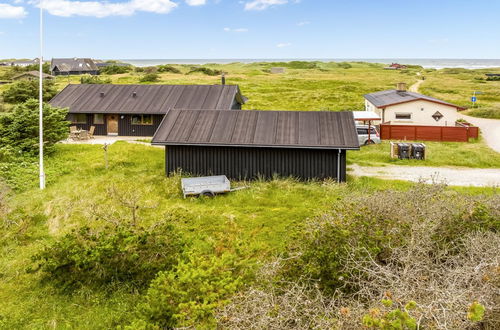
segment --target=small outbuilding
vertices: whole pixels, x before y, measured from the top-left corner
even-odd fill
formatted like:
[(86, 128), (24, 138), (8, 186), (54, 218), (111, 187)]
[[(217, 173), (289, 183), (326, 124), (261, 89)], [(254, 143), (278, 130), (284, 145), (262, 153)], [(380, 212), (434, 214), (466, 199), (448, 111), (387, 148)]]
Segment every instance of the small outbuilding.
[(91, 126), (95, 127), (94, 135), (145, 136), (153, 136), (164, 116), (168, 110), (177, 108), (190, 109), (196, 109), (200, 108), (225, 110), (240, 109), (246, 100), (237, 85), (125, 85), (103, 84), (71, 84), (66, 87), (49, 102), (53, 107), (68, 108), (68, 120), (79, 129), (89, 130)]
[(179, 170), (195, 175), (224, 175), (233, 179), (271, 178), (276, 175), (284, 177), (290, 176), (306, 180), (315, 178), (319, 179), (333, 178), (339, 181), (346, 181), (346, 150), (359, 150), (359, 145), (352, 112), (310, 111), (257, 111), (253, 110), (233, 111), (203, 110), (169, 110), (153, 138), (152, 144), (166, 146), (166, 175)]

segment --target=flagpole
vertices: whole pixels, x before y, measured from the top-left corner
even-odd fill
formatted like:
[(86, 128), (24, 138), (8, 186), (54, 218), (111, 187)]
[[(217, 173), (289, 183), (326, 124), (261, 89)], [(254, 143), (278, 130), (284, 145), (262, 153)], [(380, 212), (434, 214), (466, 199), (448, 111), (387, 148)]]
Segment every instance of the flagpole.
[(39, 69), (39, 169), (40, 189), (45, 189), (45, 175), (44, 170), (43, 147), (43, 86), (43, 13), (42, 0), (40, 0), (40, 46)]

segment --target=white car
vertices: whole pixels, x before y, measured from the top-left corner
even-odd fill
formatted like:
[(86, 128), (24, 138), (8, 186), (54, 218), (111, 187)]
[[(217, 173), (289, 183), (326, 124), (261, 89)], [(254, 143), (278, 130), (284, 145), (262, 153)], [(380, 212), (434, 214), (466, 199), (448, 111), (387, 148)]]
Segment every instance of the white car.
[(360, 145), (365, 145), (377, 143), (381, 143), (380, 137), (379, 133), (374, 126), (371, 126), (370, 134), (369, 138), (368, 131), (368, 125), (356, 125), (357, 132), (358, 136), (358, 140)]

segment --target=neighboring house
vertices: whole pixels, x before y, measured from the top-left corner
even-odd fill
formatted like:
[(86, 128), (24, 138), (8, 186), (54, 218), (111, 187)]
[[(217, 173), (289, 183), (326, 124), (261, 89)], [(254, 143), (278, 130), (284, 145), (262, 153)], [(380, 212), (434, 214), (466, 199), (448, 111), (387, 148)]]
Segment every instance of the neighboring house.
[[(88, 84), (76, 85), (70, 84), (59, 93), (49, 102), (52, 106), (68, 108), (68, 120), (74, 125), (81, 129), (88, 129), (95, 125), (95, 135), (146, 136), (153, 136), (168, 109), (180, 108), (195, 109), (199, 108), (224, 110), (239, 109), (245, 103), (246, 99), (241, 93), (238, 86), (232, 85), (125, 85), (99, 84)], [(184, 123), (178, 123), (182, 127)]]
[[(39, 72), (37, 71), (27, 71), (29, 72), (24, 72), (17, 75), (12, 78), (12, 80), (34, 80), (39, 79)], [(44, 79), (53, 79), (55, 78), (51, 75), (44, 73), (42, 73), (43, 80)]]
[(389, 123), (393, 125), (414, 125), (437, 126), (455, 126), (455, 122), (459, 119), (458, 111), (465, 110), (465, 108), (439, 99), (413, 92), (406, 91), (406, 84), (400, 83), (397, 89), (377, 92), (364, 95), (365, 99), (365, 110), (377, 113), (382, 118), (381, 123)]
[(389, 70), (394, 70), (407, 69), (407, 67), (408, 66), (397, 63), (393, 63), (387, 67), (383, 68)]
[(25, 60), (9, 62), (11, 66), (26, 67), (31, 65), (38, 64), (39, 62), (40, 61), (37, 59), (32, 60)]
[(51, 62), (50, 70), (52, 75), (56, 76), (59, 75), (78, 75), (85, 74), (96, 75), (100, 72), (98, 68), (93, 60), (89, 58), (53, 58)]
[(195, 175), (225, 175), (230, 178), (239, 179), (271, 178), (275, 175), (286, 177), (290, 176), (302, 179), (323, 178), (334, 178), (340, 181), (346, 181), (346, 150), (359, 150), (359, 144), (352, 112), (314, 111), (257, 111), (253, 110), (231, 111), (203, 110), (173, 110), (168, 111), (152, 140), (152, 144), (166, 146), (166, 175), (178, 170)]

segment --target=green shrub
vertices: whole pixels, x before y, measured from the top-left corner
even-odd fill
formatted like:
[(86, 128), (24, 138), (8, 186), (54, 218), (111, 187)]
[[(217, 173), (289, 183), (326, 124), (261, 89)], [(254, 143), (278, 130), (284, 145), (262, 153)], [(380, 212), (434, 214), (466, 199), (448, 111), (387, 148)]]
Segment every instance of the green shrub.
[[(39, 137), (39, 105), (37, 100), (32, 99), (14, 107), (13, 111), (0, 116), (0, 149), (10, 150), (19, 155), (19, 153), (26, 155), (34, 155), (38, 154)], [(54, 151), (54, 144), (67, 137), (69, 122), (66, 121), (67, 109), (56, 108), (44, 103), (43, 108), (44, 144), (44, 151), (48, 154)]]
[[(3, 92), (2, 94), (4, 102), (13, 104), (25, 102), (30, 99), (39, 97), (39, 80), (22, 80), (14, 83)], [(43, 80), (43, 100), (48, 101), (54, 97), (57, 93), (57, 91), (54, 82), (51, 80)]]
[(183, 249), (184, 244), (172, 226), (167, 224), (160, 224), (153, 228), (147, 229), (128, 225), (112, 226), (107, 226), (102, 229), (92, 229), (86, 226), (74, 230), (53, 242), (32, 257), (34, 265), (29, 271), (40, 271), (45, 275), (45, 279), (60, 285), (62, 289), (74, 289), (83, 285), (90, 286), (104, 286), (114, 282), (125, 282), (137, 287), (142, 287), (148, 284), (159, 271), (168, 270), (175, 264), (179, 255)]
[(190, 71), (186, 74), (199, 73), (201, 73), (210, 76), (214, 76), (221, 75), (223, 71), (219, 70), (212, 69), (205, 67), (192, 67)]
[(142, 67), (135, 67), (134, 70), (135, 72), (140, 73), (144, 72), (146, 70)]
[(381, 303), (385, 306), (381, 309), (372, 309), (369, 314), (364, 315), (362, 321), (364, 327), (368, 328), (390, 330), (390, 329), (399, 330), (410, 330), (417, 329), (417, 322), (415, 318), (410, 315), (410, 311), (416, 308), (417, 304), (412, 300), (403, 307), (393, 307), (394, 303), (391, 299), (384, 299)]
[(346, 62), (340, 62), (336, 64), (338, 65), (337, 66), (344, 69), (348, 69), (352, 68), (352, 65), (350, 63)]
[(80, 77), (80, 83), (83, 84), (109, 84), (112, 82), (110, 78), (102, 78), (98, 76), (94, 75), (84, 75)]
[(237, 291), (243, 284), (243, 280), (240, 274), (242, 264), (235, 255), (224, 254), (220, 257), (202, 257), (191, 255), (187, 261), (181, 261), (173, 270), (160, 272), (149, 288), (144, 303), (139, 306), (140, 318), (135, 323), (133, 328), (147, 324), (150, 328), (157, 327), (164, 328), (202, 326), (209, 328), (215, 327), (214, 310), (227, 302), (227, 298)]
[(490, 76), (485, 80), (490, 81), (500, 81), (500, 76)]
[(158, 72), (164, 73), (167, 72), (176, 74), (180, 74), (181, 72), (180, 70), (170, 65), (159, 65), (158, 68)]
[(106, 74), (110, 75), (127, 73), (131, 71), (132, 69), (132, 67), (131, 66), (119, 65), (109, 65), (111, 66), (102, 67), (99, 69), (100, 73)]
[(140, 82), (155, 82), (159, 81), (159, 75), (155, 73), (148, 73), (141, 77)]

